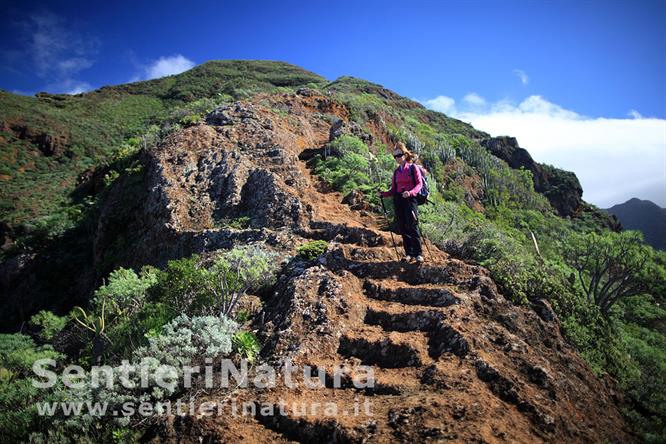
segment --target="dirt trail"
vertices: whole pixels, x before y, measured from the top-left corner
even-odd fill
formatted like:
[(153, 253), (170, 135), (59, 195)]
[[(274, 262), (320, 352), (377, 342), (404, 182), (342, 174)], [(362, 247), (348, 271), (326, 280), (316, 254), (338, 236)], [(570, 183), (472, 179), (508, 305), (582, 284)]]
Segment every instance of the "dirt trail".
[[(239, 409), (243, 402), (252, 403), (258, 409), (250, 415), (195, 416), (171, 421), (154, 439), (193, 442), (435, 442), (452, 440), (456, 442), (632, 442), (610, 391), (561, 337), (557, 319), (547, 307), (540, 312), (506, 302), (484, 268), (452, 258), (432, 244), (423, 266), (397, 262), (389, 233), (381, 230), (381, 216), (349, 209), (340, 193), (327, 190), (307, 166), (302, 153), (327, 143), (329, 126), (318, 121), (300, 135), (285, 121), (274, 121), (273, 133), (290, 159), (286, 167), (266, 167), (281, 174), (290, 191), (311, 212), (307, 230), (300, 230), (294, 237), (329, 240), (329, 250), (310, 268), (294, 265), (282, 274), (273, 298), (265, 303), (258, 329), (264, 345), (263, 355), (274, 365), (283, 366), (288, 358), (300, 370), (294, 377), (298, 388), (287, 388), (280, 377), (275, 388), (200, 390), (197, 404), (235, 399)], [(306, 365), (325, 373), (325, 387), (308, 389), (301, 369)], [(356, 388), (353, 383), (353, 375), (363, 375), (358, 366), (369, 366), (375, 375), (374, 387)], [(334, 367), (345, 367), (340, 388), (333, 387)], [(260, 407), (275, 406), (286, 403), (285, 415)], [(300, 111), (306, 115), (313, 98), (303, 98)], [(336, 406), (337, 414), (324, 413), (325, 405)], [(310, 407), (309, 414), (298, 414), (303, 402)], [(313, 402), (320, 402), (317, 413), (311, 411)], [(400, 235), (394, 237), (402, 254)], [(257, 113), (276, 119), (260, 108)], [(367, 401), (372, 415), (365, 413)]]
[[(447, 269), (449, 257), (432, 244), (427, 263), (419, 268), (415, 264), (397, 264), (389, 233), (379, 230), (377, 218), (361, 215), (340, 202), (343, 196), (336, 192), (321, 193), (316, 185), (319, 180), (304, 169), (310, 182), (309, 196), (321, 220), (338, 227), (340, 233), (331, 240), (339, 240), (328, 257), (338, 259), (328, 267), (343, 272), (348, 305), (359, 307), (358, 314), (341, 319), (344, 324), (337, 349), (314, 350), (302, 361), (317, 368), (332, 369), (343, 363), (353, 368), (359, 365), (372, 366), (375, 382), (373, 389), (356, 389), (349, 380), (343, 388), (308, 390), (295, 394), (288, 390), (279, 390), (270, 397), (292, 403), (330, 402), (348, 413), (368, 402), (373, 415), (340, 415), (328, 419), (320, 415), (301, 418), (257, 415), (257, 421), (272, 432), (278, 432), (282, 438), (299, 442), (361, 442), (367, 439), (372, 442), (419, 442), (445, 439), (486, 441), (539, 442), (542, 438), (530, 419), (513, 408), (509, 409), (497, 396), (489, 395), (488, 385), (474, 376), (475, 369), (463, 361), (471, 348), (464, 335), (469, 329), (462, 320), (465, 316), (463, 304), (470, 299), (457, 288), (462, 282), (436, 273)], [(259, 442), (277, 437), (272, 433), (264, 434), (255, 429), (252, 435), (243, 436)], [(402, 242), (399, 235), (393, 235), (402, 256)], [(360, 226), (369, 231), (353, 230)]]

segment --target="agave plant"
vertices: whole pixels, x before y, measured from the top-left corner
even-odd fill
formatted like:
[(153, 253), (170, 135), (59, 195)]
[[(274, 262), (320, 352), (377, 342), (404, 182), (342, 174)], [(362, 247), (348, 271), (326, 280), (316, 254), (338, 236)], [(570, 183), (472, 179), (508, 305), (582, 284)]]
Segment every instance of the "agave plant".
[(79, 306), (75, 306), (72, 316), (75, 321), (94, 334), (92, 344), (92, 355), (93, 365), (99, 364), (104, 350), (104, 332), (106, 324), (105, 317), (106, 303), (106, 299), (103, 299), (100, 316), (93, 316), (88, 314), (84, 309)]

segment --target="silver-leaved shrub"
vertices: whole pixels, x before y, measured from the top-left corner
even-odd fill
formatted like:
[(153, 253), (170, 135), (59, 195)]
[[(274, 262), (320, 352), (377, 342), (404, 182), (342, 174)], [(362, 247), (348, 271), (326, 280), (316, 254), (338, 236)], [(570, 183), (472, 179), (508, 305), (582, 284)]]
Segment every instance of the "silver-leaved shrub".
[[(156, 407), (155, 413), (163, 413), (164, 409), (159, 406), (159, 402), (177, 394), (183, 387), (184, 377), (183, 366), (194, 366), (203, 364), (206, 358), (216, 358), (230, 354), (232, 350), (232, 337), (240, 328), (236, 322), (224, 316), (198, 316), (192, 317), (182, 314), (163, 327), (160, 335), (150, 338), (147, 346), (137, 348), (132, 355), (132, 359), (114, 367), (108, 367), (103, 371), (97, 371), (95, 379), (93, 377), (94, 368), (82, 377), (78, 388), (65, 388), (60, 383), (57, 392), (60, 401), (74, 401), (92, 404), (96, 403), (105, 404), (107, 412), (122, 411), (123, 404), (130, 402), (136, 409), (141, 402), (151, 402)], [(120, 428), (145, 418), (138, 416), (101, 417), (93, 414), (84, 407), (79, 415), (56, 417), (54, 422), (62, 431), (77, 437), (79, 441), (95, 440), (99, 433), (105, 429), (104, 423), (111, 419)], [(113, 382), (107, 385), (109, 379)]]

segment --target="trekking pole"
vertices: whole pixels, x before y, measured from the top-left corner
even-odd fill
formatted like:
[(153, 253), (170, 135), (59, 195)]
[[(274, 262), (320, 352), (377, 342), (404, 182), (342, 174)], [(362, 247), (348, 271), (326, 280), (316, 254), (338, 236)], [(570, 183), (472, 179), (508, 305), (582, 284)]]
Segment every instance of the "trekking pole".
[(433, 257), (428, 244), (429, 240), (423, 231), (420, 226), (419, 220), (416, 216), (415, 212), (412, 209), (412, 214), (414, 218), (415, 219), (420, 232), (424, 239), (424, 243), (426, 246), (426, 248), (430, 257), (431, 262), (433, 262)]
[(390, 222), (388, 218), (388, 214), (384, 204), (383, 197), (380, 197), (381, 204), (383, 211), (387, 224), (391, 237), (395, 252), (396, 252), (397, 260), (400, 260), (400, 258), (396, 244), (394, 238), (393, 233), (391, 229)]

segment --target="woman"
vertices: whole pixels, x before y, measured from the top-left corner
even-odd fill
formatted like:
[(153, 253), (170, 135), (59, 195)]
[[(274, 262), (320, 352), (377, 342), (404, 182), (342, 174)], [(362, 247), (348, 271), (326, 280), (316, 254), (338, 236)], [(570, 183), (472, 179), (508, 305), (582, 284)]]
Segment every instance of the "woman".
[(393, 155), (399, 165), (394, 172), (390, 190), (385, 192), (379, 192), (379, 198), (393, 196), (394, 202), (395, 214), (403, 241), (406, 257), (403, 261), (411, 261), (413, 257), (419, 264), (425, 260), (422, 255), (421, 236), (418, 229), (418, 206), (416, 197), (423, 185), (420, 169), (413, 164), (414, 156), (401, 141), (395, 145)]

